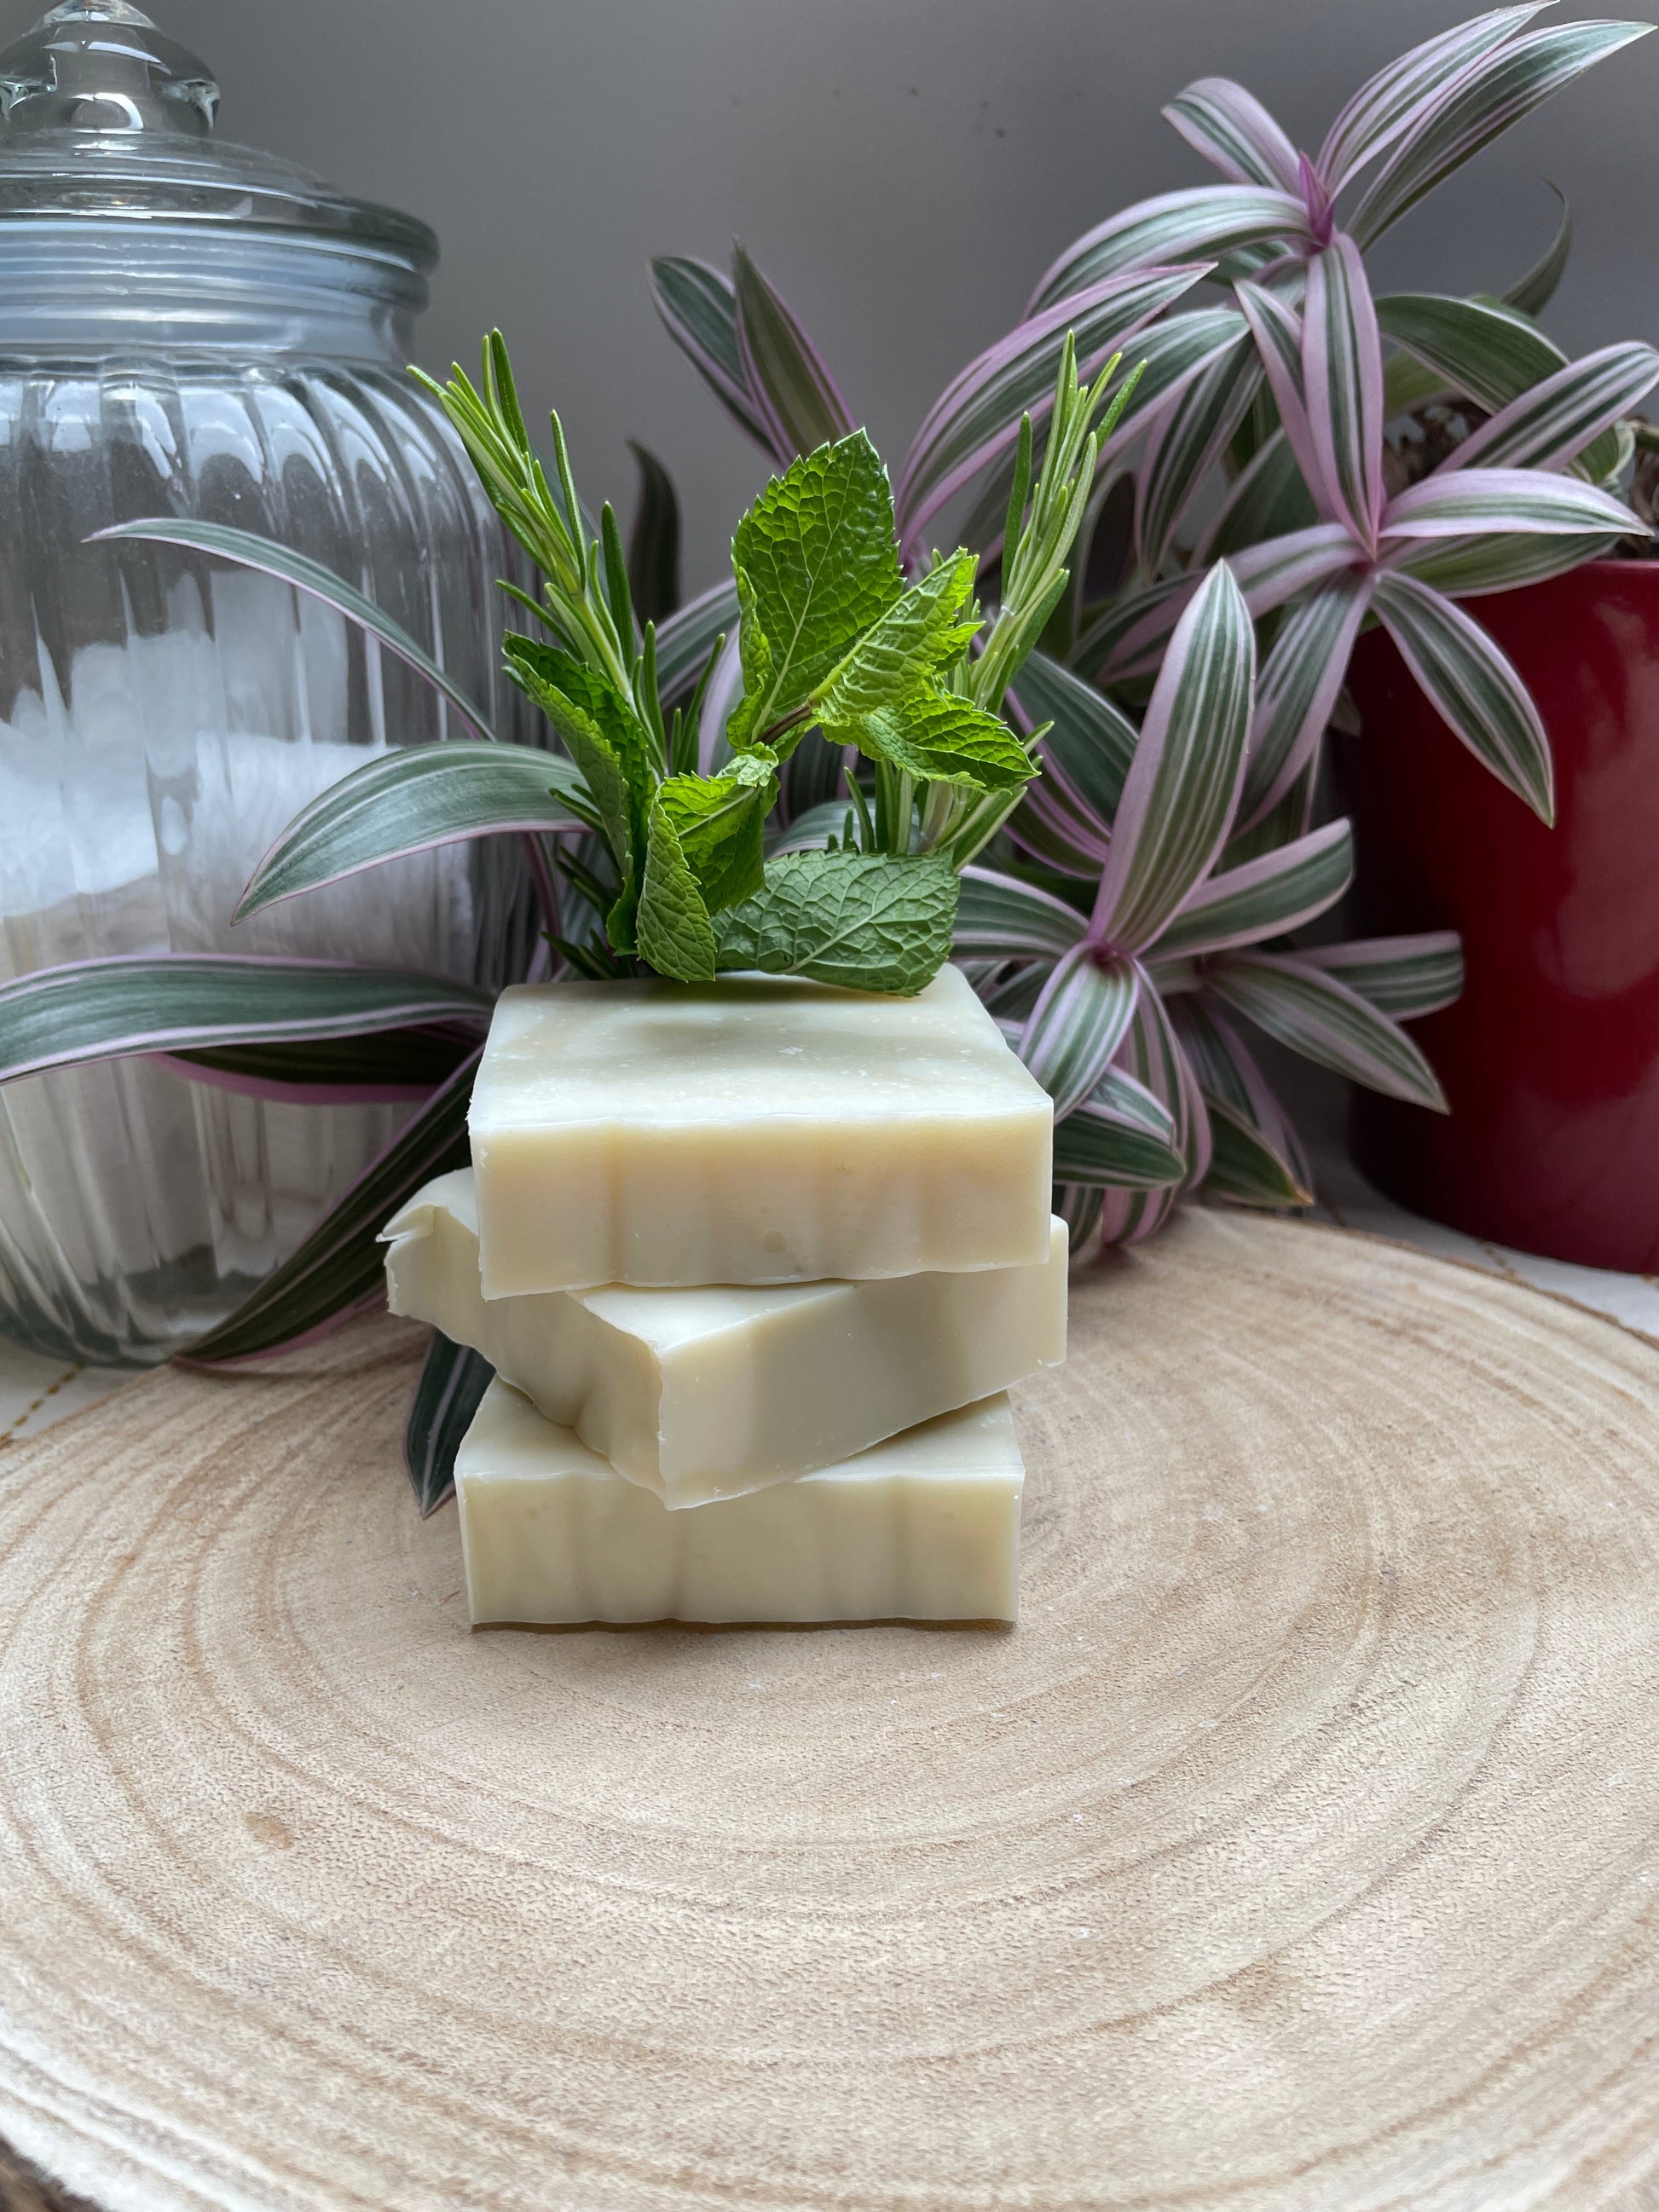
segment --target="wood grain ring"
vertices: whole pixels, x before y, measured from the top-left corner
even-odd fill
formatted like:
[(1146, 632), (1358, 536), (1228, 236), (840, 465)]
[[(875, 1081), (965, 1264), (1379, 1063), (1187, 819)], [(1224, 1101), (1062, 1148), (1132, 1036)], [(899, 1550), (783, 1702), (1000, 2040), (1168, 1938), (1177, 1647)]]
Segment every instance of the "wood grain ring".
[(396, 1459), (416, 1335), (379, 1322), (252, 1377), (155, 1376), (6, 1455), (0, 1494), (0, 2134), (70, 2187), (120, 2212), (357, 2208), (788, 2212), (1321, 2212), (1652, 2205), (1659, 2145), (1659, 1353), (1640, 1339), (1528, 1290), (1374, 1242), (1286, 1224), (1200, 1214), (1078, 1285), (1071, 1364), (1019, 1394), (1029, 1467), (1024, 1618), (1018, 1630), (466, 1632), (453, 1513), (416, 1521)]

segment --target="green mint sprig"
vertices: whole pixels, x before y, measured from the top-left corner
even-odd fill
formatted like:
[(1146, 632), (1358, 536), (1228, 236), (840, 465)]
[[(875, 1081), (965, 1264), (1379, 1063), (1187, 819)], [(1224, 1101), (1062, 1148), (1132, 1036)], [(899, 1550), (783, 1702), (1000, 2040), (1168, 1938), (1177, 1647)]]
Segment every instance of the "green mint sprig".
[[(604, 935), (560, 948), (580, 974), (605, 976), (648, 969), (692, 983), (742, 966), (902, 994), (922, 988), (949, 955), (957, 872), (999, 828), (1037, 769), (1034, 737), (1023, 738), (1000, 714), (1005, 694), (1066, 584), (1066, 561), (1086, 504), (1100, 440), (1122, 410), (1133, 378), (1105, 404), (1116, 361), (1085, 387), (1066, 345), (1045, 458), (1033, 485), (1031, 424), (1023, 426), (1004, 565), (1005, 598), (987, 632), (975, 594), (976, 560), (959, 549), (906, 585), (887, 471), (862, 430), (819, 446), (773, 479), (739, 523), (732, 543), (744, 691), (724, 730), (732, 760), (714, 775), (696, 766), (701, 698), (724, 639), (715, 644), (690, 709), (664, 718), (653, 625), (636, 626), (617, 522), (607, 504), (596, 531), (581, 507), (559, 417), (550, 418), (556, 471), (550, 478), (531, 446), (504, 342), (496, 332), (485, 343), (481, 379), (425, 380), (463, 441), (504, 523), (540, 571), (540, 597), (507, 587), (546, 635), (508, 635), (507, 673), (545, 714), (581, 776), (609, 864), (609, 885), (585, 871)], [(778, 796), (778, 769), (813, 728), (857, 757), (842, 838), (829, 850), (765, 858), (765, 824)]]

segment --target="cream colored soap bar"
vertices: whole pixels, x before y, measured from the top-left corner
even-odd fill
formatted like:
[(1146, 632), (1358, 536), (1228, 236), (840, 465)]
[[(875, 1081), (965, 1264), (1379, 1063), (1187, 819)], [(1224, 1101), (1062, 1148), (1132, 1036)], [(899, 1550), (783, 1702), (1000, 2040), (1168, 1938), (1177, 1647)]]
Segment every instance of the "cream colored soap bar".
[(831, 1469), (684, 1512), (671, 1512), (645, 1489), (624, 1480), (568, 1430), (546, 1422), (526, 1398), (499, 1381), (491, 1384), (458, 1452), (455, 1473), (468, 1595), (473, 1623), (634, 1623), (667, 1619), (710, 1623), (1015, 1619), (1023, 1466), (1006, 1397), (994, 1397), (914, 1429)]
[(650, 981), (512, 988), (499, 999), (469, 1116), (486, 1298), (613, 1283), (658, 1286), (799, 1282), (1039, 1264), (1048, 1252), (1053, 1107), (957, 970), (947, 967), (914, 1000), (885, 998), (780, 979), (740, 976), (702, 988)]
[(1065, 1223), (1052, 1220), (1048, 1258), (1039, 1266), (780, 1287), (740, 1286), (678, 1291), (617, 1287), (484, 1300), (480, 1294), (475, 1178), (462, 1170), (429, 1183), (388, 1224), (387, 1279), (392, 1311), (431, 1322), (453, 1340), (474, 1346), (549, 1419), (568, 1425), (625, 1475), (678, 1508), (735, 1495), (836, 1462), (933, 1416), (987, 1396), (1065, 1357), (1067, 1252)]

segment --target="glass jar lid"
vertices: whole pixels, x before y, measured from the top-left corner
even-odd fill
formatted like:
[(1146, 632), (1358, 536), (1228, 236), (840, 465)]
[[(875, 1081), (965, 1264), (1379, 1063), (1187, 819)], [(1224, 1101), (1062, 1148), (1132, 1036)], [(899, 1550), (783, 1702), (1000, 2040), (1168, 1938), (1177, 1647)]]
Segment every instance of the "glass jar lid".
[(424, 271), (437, 261), (437, 240), (427, 224), (398, 210), (339, 193), (316, 175), (264, 152), (211, 137), (220, 92), (211, 71), (187, 50), (164, 36), (131, 0), (63, 0), (0, 55), (0, 221), (58, 216), (178, 221), (318, 234), (387, 252)]

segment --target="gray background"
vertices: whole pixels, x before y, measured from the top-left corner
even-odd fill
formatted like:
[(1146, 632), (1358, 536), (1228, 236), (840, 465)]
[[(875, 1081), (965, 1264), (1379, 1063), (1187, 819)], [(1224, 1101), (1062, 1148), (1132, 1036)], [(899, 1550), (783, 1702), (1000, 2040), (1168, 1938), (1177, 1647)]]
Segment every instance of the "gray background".
[[(222, 133), (282, 151), (350, 190), (414, 210), (438, 228), (445, 251), (420, 343), (428, 366), (475, 361), (479, 333), (498, 321), (511, 341), (527, 400), (562, 410), (586, 497), (632, 507), (631, 434), (659, 450), (678, 482), (687, 517), (689, 586), (714, 580), (733, 520), (767, 471), (659, 330), (645, 286), (649, 256), (678, 250), (722, 261), (737, 234), (812, 329), (851, 401), (895, 467), (927, 404), (960, 365), (1011, 325), (1045, 264), (1073, 236), (1129, 200), (1212, 175), (1159, 118), (1159, 105), (1197, 74), (1237, 76), (1310, 149), (1352, 86), (1400, 50), (1476, 9), (1472, 0), (153, 0), (157, 21), (208, 60), (222, 84)], [(1659, 337), (1653, 136), (1659, 114), (1659, 36), (1607, 62), (1487, 150), (1385, 240), (1372, 258), (1378, 283), (1499, 290), (1541, 251), (1556, 218), (1546, 175), (1569, 191), (1578, 229), (1574, 264), (1550, 318), (1558, 339), (1575, 352), (1620, 336)], [(15, 36), (37, 9), (0, 0), (0, 35)], [(1632, 12), (1617, 6), (1557, 9), (1551, 16)]]

